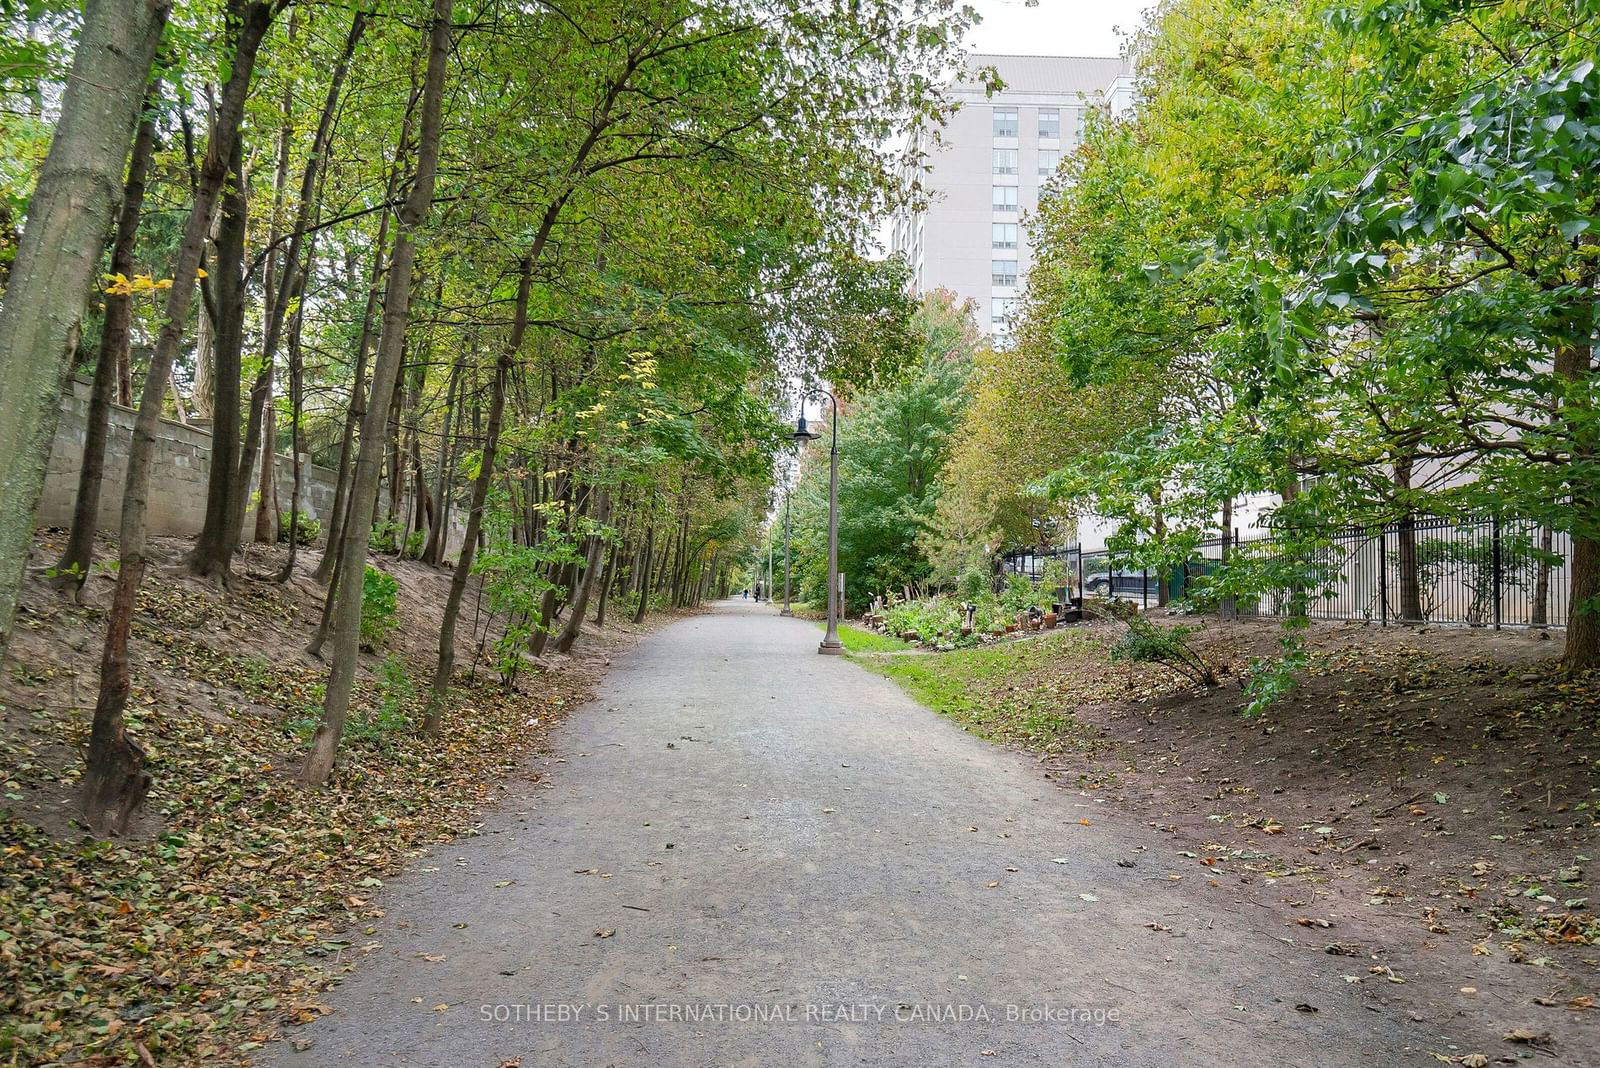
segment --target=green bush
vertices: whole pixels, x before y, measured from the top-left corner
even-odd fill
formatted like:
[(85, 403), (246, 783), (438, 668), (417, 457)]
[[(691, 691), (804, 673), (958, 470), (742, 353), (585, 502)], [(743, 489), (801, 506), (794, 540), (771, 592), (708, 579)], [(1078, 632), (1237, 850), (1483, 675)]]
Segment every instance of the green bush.
[(960, 581), (960, 589), (962, 597), (968, 602), (979, 602), (993, 594), (990, 585), (990, 577), (982, 568), (974, 567), (966, 570), (963, 574)]
[(404, 661), (399, 656), (390, 656), (379, 665), (376, 707), (358, 706), (347, 723), (346, 731), (350, 737), (376, 741), (387, 735), (408, 729), (410, 725), (408, 709), (416, 697), (416, 689), (409, 677)]
[(1158, 663), (1199, 685), (1215, 686), (1219, 681), (1213, 668), (1190, 644), (1189, 637), (1200, 628), (1192, 626), (1158, 626), (1137, 612), (1128, 611), (1119, 615), (1127, 630), (1110, 648), (1111, 662)]
[[(320, 535), (321, 522), (302, 513), (298, 517), (296, 540), (300, 546), (308, 546), (314, 544)], [(281, 544), (290, 541), (290, 532), (289, 528), (291, 516), (290, 512), (282, 512), (280, 516), (278, 540)]]
[(384, 641), (397, 623), (396, 612), (399, 583), (394, 577), (370, 565), (365, 566), (360, 624), (361, 645), (364, 650), (375, 651)]
[(1034, 586), (1030, 579), (1022, 575), (1014, 574), (1008, 577), (1005, 589), (1001, 596), (1001, 606), (1012, 616), (1034, 606), (1037, 598)]
[(399, 549), (400, 528), (397, 520), (393, 517), (384, 517), (373, 525), (370, 541), (371, 551), (381, 553), (396, 554)]

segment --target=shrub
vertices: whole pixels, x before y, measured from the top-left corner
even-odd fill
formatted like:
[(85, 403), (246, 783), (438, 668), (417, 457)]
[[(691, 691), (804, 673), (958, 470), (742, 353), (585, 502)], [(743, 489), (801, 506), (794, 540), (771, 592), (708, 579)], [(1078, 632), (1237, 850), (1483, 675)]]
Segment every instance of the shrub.
[(352, 737), (367, 739), (379, 739), (388, 734), (405, 730), (411, 725), (407, 710), (416, 695), (416, 689), (409, 677), (404, 661), (398, 656), (390, 656), (379, 665), (376, 708), (369, 709), (364, 706), (357, 709), (348, 722), (347, 730)]
[(1052, 558), (1046, 560), (1041, 570), (1040, 591), (1044, 598), (1043, 609), (1047, 610), (1053, 605), (1056, 594), (1063, 589), (1067, 589), (1067, 595), (1071, 597), (1070, 580), (1066, 567), (1060, 560)]
[[(295, 533), (297, 544), (301, 546), (308, 546), (314, 544), (320, 535), (321, 522), (302, 513), (298, 517), (297, 529)], [(278, 542), (287, 542), (291, 539), (289, 527), (291, 514), (283, 511), (280, 515)]]
[(1189, 626), (1158, 626), (1138, 613), (1130, 611), (1118, 615), (1126, 628), (1122, 636), (1111, 646), (1110, 657), (1113, 663), (1157, 663), (1200, 685), (1213, 686), (1220, 684), (1215, 670), (1190, 644), (1189, 637), (1200, 628)]
[(360, 624), (361, 647), (367, 651), (375, 651), (384, 641), (397, 623), (396, 617), (397, 597), (399, 585), (397, 579), (369, 564), (365, 566)]
[(1001, 603), (1005, 610), (1013, 616), (1034, 606), (1037, 598), (1033, 583), (1023, 575), (1013, 574), (1008, 577), (1005, 590), (1001, 596)]
[(981, 568), (973, 567), (964, 572), (960, 581), (961, 596), (968, 602), (979, 602), (988, 597), (992, 597), (992, 591), (990, 585), (990, 576)]
[(394, 554), (398, 552), (399, 548), (400, 529), (398, 521), (393, 517), (384, 517), (373, 525), (370, 541), (372, 552)]

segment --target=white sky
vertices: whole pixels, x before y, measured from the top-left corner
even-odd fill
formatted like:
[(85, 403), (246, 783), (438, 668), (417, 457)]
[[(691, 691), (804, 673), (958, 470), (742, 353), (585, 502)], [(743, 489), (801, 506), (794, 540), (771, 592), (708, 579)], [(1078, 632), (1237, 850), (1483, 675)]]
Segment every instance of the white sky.
[(1154, 0), (1038, 0), (1037, 6), (1028, 7), (1026, 0), (968, 0), (984, 19), (969, 35), (967, 45), (972, 52), (1042, 55), (1111, 56), (1119, 54), (1128, 35), (1142, 22), (1142, 13)]

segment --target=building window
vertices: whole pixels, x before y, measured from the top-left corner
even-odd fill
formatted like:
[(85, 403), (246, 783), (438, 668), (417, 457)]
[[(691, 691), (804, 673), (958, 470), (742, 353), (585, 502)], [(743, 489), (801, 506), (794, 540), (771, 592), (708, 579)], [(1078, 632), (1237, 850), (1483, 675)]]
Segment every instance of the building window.
[(1018, 229), (1018, 224), (1014, 223), (999, 222), (992, 224), (992, 246), (996, 249), (1017, 249)]
[(993, 173), (997, 175), (1016, 175), (1018, 171), (1018, 159), (1019, 155), (1017, 149), (994, 149), (992, 154), (993, 158)]
[(1011, 287), (1017, 284), (1017, 261), (1008, 259), (1007, 260), (995, 259), (992, 263), (992, 285), (997, 286)]
[(1018, 112), (1014, 109), (1007, 109), (995, 108), (992, 114), (992, 122), (993, 138), (1018, 138)]
[(1039, 109), (1039, 138), (1044, 139), (1059, 139), (1061, 135), (1061, 122), (1059, 109)]
[(993, 186), (993, 208), (995, 212), (1010, 213), (1018, 212), (1017, 186)]
[(1011, 316), (1013, 315), (1017, 302), (1016, 298), (1006, 297), (994, 297), (991, 302), (991, 325), (1003, 329), (1009, 328)]
[(1038, 159), (1038, 169), (1040, 177), (1047, 177), (1053, 175), (1059, 166), (1061, 157), (1060, 149), (1040, 149)]

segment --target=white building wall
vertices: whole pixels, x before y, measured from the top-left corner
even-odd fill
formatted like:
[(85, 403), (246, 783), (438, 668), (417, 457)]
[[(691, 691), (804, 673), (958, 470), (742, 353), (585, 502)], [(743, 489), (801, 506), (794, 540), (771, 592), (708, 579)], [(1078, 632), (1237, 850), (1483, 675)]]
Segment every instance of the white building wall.
[[(894, 220), (890, 247), (911, 263), (914, 287), (921, 293), (944, 288), (973, 303), (976, 325), (1002, 342), (1010, 335), (1006, 316), (1021, 294), (1032, 258), (1027, 222), (1037, 208), (1041, 187), (1078, 144), (1085, 110), (1107, 101), (1113, 108), (1131, 106), (1132, 80), (1122, 59), (1101, 58), (974, 55), (969, 61), (972, 79), (955, 87), (960, 106), (936, 140), (923, 133), (912, 147), (926, 151), (925, 168), (908, 171), (905, 181), (918, 183), (926, 193), (927, 207)], [(1006, 84), (991, 96), (982, 85), (978, 72), (992, 67)], [(1016, 229), (1014, 248), (996, 234), (997, 225)], [(1007, 118), (997, 125), (997, 116), (1015, 116), (1014, 126)]]

